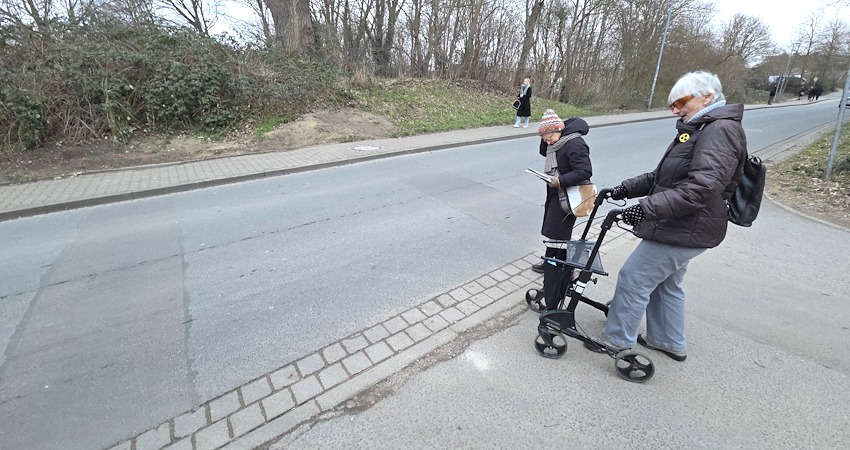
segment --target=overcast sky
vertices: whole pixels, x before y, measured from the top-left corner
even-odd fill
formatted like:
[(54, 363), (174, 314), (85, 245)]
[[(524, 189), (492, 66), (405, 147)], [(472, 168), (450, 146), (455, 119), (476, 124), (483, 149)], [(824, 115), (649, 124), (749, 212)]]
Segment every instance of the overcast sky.
[[(771, 30), (774, 42), (781, 47), (788, 47), (795, 34), (796, 28), (802, 24), (810, 12), (820, 13), (824, 23), (828, 23), (834, 15), (850, 24), (850, 7), (826, 6), (837, 2), (834, 0), (805, 0), (794, 2), (779, 0), (713, 0), (719, 12), (717, 19), (724, 22), (728, 21), (736, 12), (751, 16), (760, 17)], [(797, 13), (792, 13), (796, 9)]]

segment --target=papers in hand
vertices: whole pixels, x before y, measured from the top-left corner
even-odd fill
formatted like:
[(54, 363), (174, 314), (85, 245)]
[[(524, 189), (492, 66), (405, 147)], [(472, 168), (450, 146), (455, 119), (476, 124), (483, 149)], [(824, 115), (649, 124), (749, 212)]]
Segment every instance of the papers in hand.
[(536, 176), (542, 180), (548, 183), (552, 181), (552, 178), (544, 173), (538, 171), (530, 168), (527, 168), (525, 171)]

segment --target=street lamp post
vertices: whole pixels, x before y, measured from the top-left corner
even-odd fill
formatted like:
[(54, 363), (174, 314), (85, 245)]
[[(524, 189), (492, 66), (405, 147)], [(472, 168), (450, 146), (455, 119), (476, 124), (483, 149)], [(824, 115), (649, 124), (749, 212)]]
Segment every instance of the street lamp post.
[(841, 133), (845, 109), (848, 97), (850, 94), (850, 68), (848, 68), (842, 95), (834, 137), (828, 157), (828, 163), (823, 175), (823, 179), (826, 183), (830, 181)]
[(780, 79), (777, 92), (777, 99), (781, 96), (787, 86), (787, 80), (790, 76), (791, 65), (794, 54), (798, 52), (800, 47), (800, 43), (797, 43), (793, 50), (790, 50), (788, 57), (788, 60), (785, 71)]
[(666, 22), (659, 54), (651, 88), (649, 99), (647, 105), (647, 111), (650, 111), (654, 94), (655, 89), (661, 61), (665, 45), (672, 13), (673, 4), (671, 0)]
[(785, 87), (787, 83), (787, 77), (790, 76), (790, 69), (792, 58), (792, 54), (789, 53), (788, 60), (788, 64), (787, 62), (786, 68), (780, 80), (777, 92), (777, 97), (780, 97), (783, 92)]

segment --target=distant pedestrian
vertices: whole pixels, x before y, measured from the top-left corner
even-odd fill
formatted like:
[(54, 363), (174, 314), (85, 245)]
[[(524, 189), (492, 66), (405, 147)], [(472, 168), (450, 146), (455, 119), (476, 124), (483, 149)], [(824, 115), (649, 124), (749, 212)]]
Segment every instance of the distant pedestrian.
[(521, 86), (520, 86), (517, 98), (520, 103), (516, 113), (516, 121), (514, 125), (515, 129), (521, 126), (520, 125), (523, 118), (524, 120), (523, 128), (528, 128), (531, 114), (531, 110), (530, 99), (532, 95), (532, 89), (529, 77), (525, 78)]
[(769, 92), (769, 96), (767, 104), (771, 105), (776, 95), (777, 91), (777, 86), (776, 84), (772, 84)]
[[(690, 260), (722, 242), (728, 232), (726, 194), (743, 172), (743, 164), (747, 157), (746, 138), (742, 125), (744, 107), (740, 104), (726, 104), (719, 78), (712, 73), (700, 71), (686, 74), (675, 83), (668, 97), (673, 114), (680, 118), (676, 123), (677, 134), (655, 170), (626, 180), (613, 188), (611, 199), (640, 198), (639, 202), (622, 210), (622, 222), (634, 227), (634, 234), (642, 239), (621, 267), (601, 340), (608, 348), (616, 351), (633, 348), (636, 343), (661, 352), (677, 361), (686, 360), (684, 277)], [(644, 314), (646, 318), (646, 334), (638, 334)], [(595, 350), (595, 346), (587, 345), (588, 349)]]
[(813, 91), (812, 97), (813, 101), (817, 101), (822, 93), (822, 89), (820, 85), (815, 85), (813, 88), (814, 93)]

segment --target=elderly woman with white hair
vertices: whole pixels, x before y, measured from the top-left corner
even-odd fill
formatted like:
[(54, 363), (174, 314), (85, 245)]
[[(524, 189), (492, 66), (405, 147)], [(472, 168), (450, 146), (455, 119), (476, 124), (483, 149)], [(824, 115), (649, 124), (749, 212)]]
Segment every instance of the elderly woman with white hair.
[[(726, 104), (719, 78), (710, 72), (699, 71), (686, 74), (677, 81), (669, 95), (670, 109), (679, 119), (676, 124), (677, 133), (655, 170), (626, 180), (612, 189), (612, 199), (643, 197), (637, 203), (624, 209), (621, 221), (634, 227), (634, 234), (642, 239), (620, 270), (602, 338), (603, 343), (614, 350), (632, 348), (636, 343), (661, 352), (677, 361), (686, 360), (684, 276), (690, 259), (722, 243), (727, 231), (727, 200), (735, 185), (731, 182), (740, 178), (747, 155), (745, 134), (742, 126), (743, 104)], [(646, 317), (646, 334), (637, 334), (644, 313)]]

